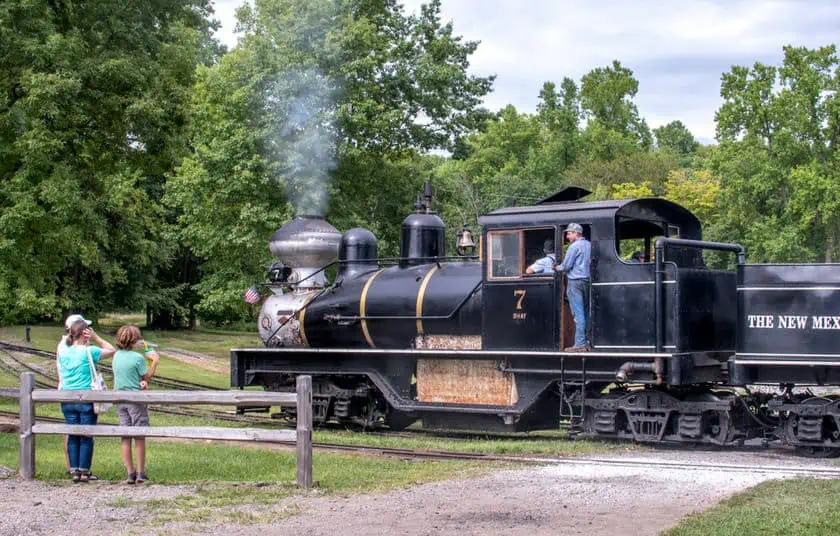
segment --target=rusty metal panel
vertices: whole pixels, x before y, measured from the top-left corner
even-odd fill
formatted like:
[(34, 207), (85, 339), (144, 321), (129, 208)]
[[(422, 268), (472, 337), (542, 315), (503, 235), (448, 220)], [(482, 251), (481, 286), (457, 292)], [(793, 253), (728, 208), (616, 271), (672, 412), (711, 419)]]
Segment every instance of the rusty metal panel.
[(491, 360), (443, 360), (421, 359), (417, 363), (417, 387), (418, 399), (423, 402), (435, 402), (498, 405), (510, 405), (515, 402), (516, 392), (513, 374), (500, 372), (496, 362)]
[(482, 345), (481, 336), (477, 335), (469, 336), (447, 335), (417, 335), (415, 342), (415, 349), (440, 350), (454, 349), (461, 350), (480, 350)]

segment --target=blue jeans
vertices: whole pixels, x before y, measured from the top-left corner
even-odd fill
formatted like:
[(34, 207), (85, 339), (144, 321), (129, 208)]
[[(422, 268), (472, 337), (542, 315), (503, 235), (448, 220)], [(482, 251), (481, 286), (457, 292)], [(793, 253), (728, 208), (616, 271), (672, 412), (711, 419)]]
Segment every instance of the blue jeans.
[(567, 279), (567, 285), (566, 292), (575, 324), (575, 346), (582, 347), (587, 345), (587, 321), (589, 314), (589, 279)]
[[(68, 454), (71, 470), (76, 470), (89, 471), (91, 466), (94, 442), (92, 437), (70, 435), (68, 438)], [(64, 415), (66, 424), (79, 425), (95, 425), (97, 421), (97, 415), (94, 413), (92, 404), (62, 403), (61, 408)]]

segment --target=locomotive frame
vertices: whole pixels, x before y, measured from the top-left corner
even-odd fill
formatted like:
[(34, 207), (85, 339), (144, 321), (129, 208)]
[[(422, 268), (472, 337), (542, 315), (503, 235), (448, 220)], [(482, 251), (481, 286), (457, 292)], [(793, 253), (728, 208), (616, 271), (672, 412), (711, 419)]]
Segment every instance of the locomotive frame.
[[(815, 282), (840, 283), (840, 269), (831, 265), (753, 265), (746, 265), (743, 246), (702, 241), (700, 221), (685, 208), (663, 199), (579, 202), (588, 191), (568, 188), (534, 205), (499, 209), (479, 219), (482, 229), (480, 259), (452, 263), (438, 243), (434, 258), (422, 258), (423, 247), (383, 268), (381, 258), (348, 280), (337, 279), (294, 312), (305, 347), (232, 349), (231, 354), (231, 386), (259, 385), (280, 391), (291, 387), (297, 374), (313, 375), (315, 421), (351, 422), (364, 426), (386, 425), (397, 430), (421, 418), (424, 427), (516, 431), (569, 426), (588, 435), (650, 441), (731, 444), (755, 437), (779, 439), (816, 455), (835, 454), (840, 434), (840, 400), (794, 392), (793, 385), (840, 385), (840, 355), (830, 352), (831, 339), (819, 339), (824, 352), (817, 356), (778, 351), (786, 341), (775, 340), (776, 355), (762, 346), (762, 337), (745, 328), (745, 320), (764, 306), (763, 294), (772, 298), (768, 313), (794, 315), (784, 297), (794, 291), (793, 309), (812, 308), (809, 292), (830, 292), (840, 300), (840, 287)], [(564, 352), (573, 329), (561, 274), (526, 276), (523, 268), (533, 260), (533, 249), (547, 237), (562, 245), (565, 225), (580, 223), (592, 244), (590, 295), (591, 352)], [(734, 268), (708, 268), (702, 252), (711, 250), (735, 254)], [(630, 264), (619, 255), (624, 240), (643, 249), (642, 263)], [(754, 393), (744, 388), (749, 384), (783, 385), (781, 394)]]

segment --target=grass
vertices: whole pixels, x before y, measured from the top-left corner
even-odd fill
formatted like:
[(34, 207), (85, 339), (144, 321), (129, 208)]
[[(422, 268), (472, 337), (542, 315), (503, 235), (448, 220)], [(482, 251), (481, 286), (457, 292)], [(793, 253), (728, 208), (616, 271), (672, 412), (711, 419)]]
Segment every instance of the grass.
[[(107, 505), (116, 508), (140, 507), (148, 511), (144, 518), (157, 525), (178, 521), (197, 523), (215, 522), (262, 523), (297, 513), (295, 505), (274, 506), (279, 500), (301, 493), (293, 484), (296, 472), (296, 461), (294, 452), (192, 442), (188, 443), (148, 439), (147, 471), (155, 484), (197, 484), (195, 492), (164, 500), (137, 501), (121, 498), (113, 498)], [(313, 456), (314, 474), (318, 493), (349, 493), (381, 491), (437, 480), (474, 475), (505, 466), (478, 462), (454, 461), (413, 461), (378, 457), (343, 455), (315, 452)], [(36, 478), (40, 480), (68, 481), (64, 470), (63, 438), (54, 436), (38, 436), (36, 443)], [(120, 459), (118, 438), (97, 438), (93, 465), (97, 475), (106, 480), (119, 480), (125, 477)], [(17, 469), (18, 439), (16, 434), (0, 434), (0, 465)], [(238, 509), (239, 505), (266, 505), (268, 509), (243, 511)]]
[(675, 527), (664, 532), (662, 536), (705, 536), (712, 533), (718, 536), (740, 536), (758, 534), (765, 536), (808, 536), (835, 535), (840, 533), (840, 480), (795, 479), (791, 480), (764, 482), (701, 513), (687, 516)]
[[(296, 471), (295, 452), (251, 448), (210, 443), (161, 441), (150, 438), (148, 442), (148, 471), (155, 483), (166, 484), (221, 482), (265, 482), (287, 484), (292, 492)], [(352, 492), (385, 489), (445, 478), (489, 465), (475, 462), (410, 461), (390, 458), (333, 454), (314, 452), (315, 479), (322, 490), (332, 492)], [(38, 436), (36, 444), (36, 478), (43, 480), (66, 480), (64, 469), (63, 438), (55, 436)], [(119, 438), (96, 438), (94, 466), (98, 475), (106, 480), (121, 480), (125, 473), (119, 454)], [(1, 434), (0, 439), (0, 465), (17, 469), (18, 441), (16, 434)]]
[(618, 443), (580, 439), (570, 439), (564, 431), (540, 431), (527, 434), (510, 434), (506, 435), (473, 433), (465, 433), (455, 437), (441, 437), (419, 434), (415, 437), (344, 431), (322, 430), (314, 432), (314, 441), (352, 445), (433, 450), (442, 450), (494, 455), (547, 456), (566, 456), (585, 455), (645, 448), (628, 443)]
[[(229, 351), (237, 342), (241, 346), (252, 346), (259, 342), (258, 337), (243, 336), (218, 338), (217, 336), (191, 332), (153, 332), (143, 333), (151, 341), (160, 345), (162, 349), (169, 347), (195, 352), (206, 353), (215, 357), (214, 362), (223, 365), (229, 365)], [(158, 369), (158, 375), (223, 388), (230, 388), (230, 378), (228, 374), (191, 365), (167, 356), (164, 351)], [(59, 326), (32, 326), (31, 335), (32, 345), (39, 349), (54, 352), (63, 331)], [(22, 326), (0, 327), (0, 340), (22, 342), (25, 338)], [(54, 375), (54, 365), (49, 359), (36, 356), (31, 356), (26, 359), (45, 367)], [(202, 338), (206, 339), (200, 344), (195, 344), (190, 340)], [(110, 360), (106, 359), (102, 363), (110, 365)], [(113, 343), (113, 337), (104, 336)], [(158, 338), (155, 334), (162, 334)]]
[[(169, 347), (209, 355), (225, 363), (229, 363), (230, 349), (238, 347), (261, 347), (262, 343), (256, 333), (243, 333), (195, 330), (191, 331), (181, 330), (171, 331), (149, 330), (142, 329), (144, 339), (159, 345), (164, 348)], [(63, 333), (63, 327), (58, 325), (37, 325), (31, 327), (30, 335), (33, 346), (39, 349), (50, 351), (54, 351)], [(0, 328), (0, 340), (12, 340), (25, 341), (25, 326), (9, 326)], [(108, 322), (104, 321), (96, 326), (104, 337), (113, 342), (113, 333), (123, 322)]]

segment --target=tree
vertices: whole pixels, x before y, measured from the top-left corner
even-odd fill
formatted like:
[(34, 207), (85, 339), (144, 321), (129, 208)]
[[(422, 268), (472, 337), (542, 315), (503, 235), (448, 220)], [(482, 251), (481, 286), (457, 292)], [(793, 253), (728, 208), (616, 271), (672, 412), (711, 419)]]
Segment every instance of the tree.
[(429, 2), (418, 15), (406, 15), (398, 1), (366, 2), (355, 0), (258, 0), (239, 9), (237, 15), (243, 35), (238, 46), (212, 67), (200, 70), (192, 106), (191, 144), (196, 148), (167, 185), (167, 204), (180, 212), (178, 237), (202, 259), (203, 279), (196, 287), (202, 299), (198, 309), (204, 317), (219, 321), (236, 320), (251, 313), (240, 301), (242, 289), (263, 276), (263, 267), (269, 260), (266, 244), (271, 232), (296, 213), (325, 214), (335, 225), (368, 225), (379, 234), (381, 251), (394, 251), (401, 219), (429, 171), (415, 154), (434, 149), (452, 149), (456, 140), (481, 125), (488, 114), (477, 106), (491, 87), (492, 78), (468, 75), (469, 58), (479, 44), (464, 41), (440, 20), (440, 1)]
[(400, 3), (395, 0), (379, 2), (362, 2), (355, 0), (256, 0), (253, 7), (246, 5), (236, 13), (244, 32), (243, 47), (258, 47), (281, 69), (312, 69), (333, 86), (328, 89), (335, 108), (335, 125), (342, 144), (381, 153), (442, 148), (449, 149), (455, 138), (469, 128), (483, 96), (490, 91), (493, 78), (468, 75), (469, 60), (479, 42), (465, 41), (453, 34), (452, 23), (443, 24), (440, 15), (440, 0), (435, 0), (423, 5), (419, 14), (406, 16)]
[(596, 68), (582, 77), (580, 95), (582, 106), (591, 122), (597, 124), (600, 128), (615, 132), (631, 140), (644, 150), (649, 149), (652, 143), (650, 130), (645, 120), (641, 118), (635, 105), (632, 101), (638, 91), (639, 84), (633, 75), (633, 71), (622, 66), (618, 60), (614, 60), (611, 66)]
[(800, 261), (830, 260), (836, 258), (840, 233), (840, 206), (834, 201), (840, 197), (840, 184), (837, 180), (836, 165), (838, 161), (837, 141), (840, 137), (840, 101), (837, 91), (840, 87), (840, 63), (834, 45), (812, 50), (800, 47), (785, 47), (783, 64), (779, 67), (757, 63), (751, 68), (737, 66), (723, 76), (721, 90), (724, 102), (716, 115), (720, 147), (710, 160), (715, 175), (722, 177), (721, 205), (723, 209), (722, 224), (734, 231), (750, 250), (753, 260), (776, 261)]
[(604, 188), (602, 197), (607, 196), (613, 185), (627, 182), (637, 184), (647, 181), (653, 195), (664, 195), (666, 182), (669, 172), (680, 167), (679, 163), (674, 154), (668, 151), (654, 151), (652, 152), (630, 152), (614, 158), (599, 160), (586, 159), (580, 161), (565, 173), (565, 179), (566, 183), (580, 186), (595, 191), (600, 185)]
[(681, 121), (676, 120), (653, 130), (656, 140), (657, 149), (670, 149), (684, 156), (694, 153), (697, 149), (699, 144), (687, 127)]
[(211, 11), (207, 1), (119, 3), (74, 3), (34, 0), (30, 2), (6, 2), (0, 10), (0, 206), (0, 321), (17, 321), (58, 314), (68, 308), (94, 313), (108, 307), (136, 306), (153, 293), (162, 301), (167, 289), (156, 288), (155, 273), (168, 262), (173, 252), (164, 239), (164, 212), (158, 204), (166, 172), (171, 170), (183, 150), (184, 110), (199, 54), (198, 42), (207, 28), (207, 17)]
[(716, 217), (719, 212), (718, 206), (721, 188), (721, 181), (708, 170), (699, 170), (695, 171), (682, 169), (669, 171), (665, 187), (665, 198), (684, 206), (697, 216), (703, 224), (708, 225), (714, 224)]

